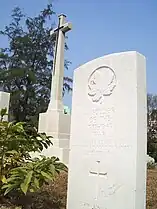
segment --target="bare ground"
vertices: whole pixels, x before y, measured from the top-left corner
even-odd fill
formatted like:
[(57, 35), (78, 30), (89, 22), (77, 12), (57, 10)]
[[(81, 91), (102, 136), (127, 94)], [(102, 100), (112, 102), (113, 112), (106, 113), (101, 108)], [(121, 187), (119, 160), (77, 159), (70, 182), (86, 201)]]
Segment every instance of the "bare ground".
[(157, 209), (157, 169), (153, 169), (155, 170), (148, 170), (147, 175), (147, 209)]

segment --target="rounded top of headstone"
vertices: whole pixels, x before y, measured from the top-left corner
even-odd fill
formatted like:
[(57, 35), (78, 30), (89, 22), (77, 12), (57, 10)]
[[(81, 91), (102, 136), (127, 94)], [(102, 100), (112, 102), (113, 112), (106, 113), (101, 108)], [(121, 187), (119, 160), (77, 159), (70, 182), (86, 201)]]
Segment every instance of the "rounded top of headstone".
[(90, 75), (88, 81), (88, 95), (91, 100), (93, 103), (97, 103), (99, 104), (103, 103), (104, 98), (105, 96), (109, 96), (111, 95), (113, 91), (116, 86), (116, 76), (114, 70), (107, 66), (101, 66), (93, 71)]

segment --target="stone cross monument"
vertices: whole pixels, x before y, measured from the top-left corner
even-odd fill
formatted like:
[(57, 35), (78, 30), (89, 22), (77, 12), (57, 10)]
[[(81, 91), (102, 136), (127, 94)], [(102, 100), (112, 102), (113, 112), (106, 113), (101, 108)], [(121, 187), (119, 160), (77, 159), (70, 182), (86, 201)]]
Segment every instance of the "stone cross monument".
[(49, 106), (49, 110), (55, 109), (55, 110), (59, 111), (63, 111), (63, 103), (62, 99), (63, 87), (64, 67), (64, 57), (65, 39), (65, 33), (72, 29), (72, 24), (70, 23), (65, 23), (65, 20), (66, 16), (62, 14), (62, 15), (59, 16), (59, 23), (58, 28), (52, 31), (51, 32), (52, 37), (56, 36), (56, 41), (55, 52), (53, 70), (52, 80), (51, 91), (51, 96)]
[(66, 16), (64, 15), (60, 15), (59, 18), (59, 23), (57, 29), (56, 29), (52, 31), (51, 32), (52, 37), (56, 38), (55, 51), (54, 61), (53, 68), (52, 77), (51, 94), (50, 101), (47, 112), (39, 114), (39, 125), (38, 129), (40, 133), (44, 132), (48, 135), (53, 137), (53, 147), (44, 150), (42, 154), (46, 155), (47, 156), (56, 156), (60, 158), (60, 160), (66, 164), (68, 164), (69, 153), (69, 149), (70, 127), (70, 122), (71, 116), (67, 114), (64, 114), (64, 108), (62, 96), (63, 90), (64, 65), (64, 59), (65, 37), (65, 33), (69, 31), (72, 27), (71, 23), (66, 23), (65, 20)]

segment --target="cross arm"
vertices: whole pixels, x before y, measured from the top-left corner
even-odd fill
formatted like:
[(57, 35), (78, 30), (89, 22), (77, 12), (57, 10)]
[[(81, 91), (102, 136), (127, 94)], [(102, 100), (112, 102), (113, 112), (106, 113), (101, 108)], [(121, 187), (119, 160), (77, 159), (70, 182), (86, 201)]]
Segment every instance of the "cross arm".
[(106, 173), (93, 171), (90, 171), (90, 174), (96, 176), (96, 175), (101, 176), (107, 176), (107, 171)]
[(64, 25), (56, 29), (50, 31), (50, 34), (53, 39), (56, 35), (58, 31), (59, 30), (60, 30), (64, 33), (65, 33), (71, 30), (72, 28), (72, 24), (70, 23), (65, 23)]
[(62, 29), (61, 30), (65, 33), (71, 30), (72, 28), (72, 23), (65, 23)]

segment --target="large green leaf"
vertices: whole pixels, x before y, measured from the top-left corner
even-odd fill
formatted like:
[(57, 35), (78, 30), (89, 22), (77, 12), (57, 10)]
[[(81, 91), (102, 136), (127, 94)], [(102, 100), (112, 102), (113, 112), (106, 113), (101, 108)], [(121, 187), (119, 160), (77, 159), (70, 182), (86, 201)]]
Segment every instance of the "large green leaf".
[(10, 150), (12, 151), (7, 151), (6, 154), (17, 154), (19, 153), (15, 150)]
[(41, 171), (41, 174), (43, 177), (48, 179), (50, 180), (54, 179), (52, 178), (54, 177), (49, 174), (43, 171)]
[(8, 187), (5, 191), (4, 196), (6, 195), (15, 188), (15, 185), (8, 185)]
[(27, 193), (30, 182), (31, 182), (33, 171), (30, 171), (27, 175), (23, 183), (22, 182), (20, 186), (21, 188), (21, 189), (25, 195)]
[(51, 173), (53, 174), (51, 175), (55, 175), (55, 171), (56, 169), (54, 165), (52, 164), (50, 164), (49, 168)]
[(12, 184), (6, 184), (1, 187), (3, 191), (3, 189), (5, 189), (4, 196), (6, 195), (11, 191), (17, 188), (18, 184), (16, 183)]
[(27, 173), (27, 167), (16, 167), (18, 168), (11, 169), (10, 173), (13, 174), (17, 174), (22, 173), (26, 175)]
[(40, 188), (39, 181), (37, 178), (34, 178), (34, 184), (37, 189), (39, 189)]

